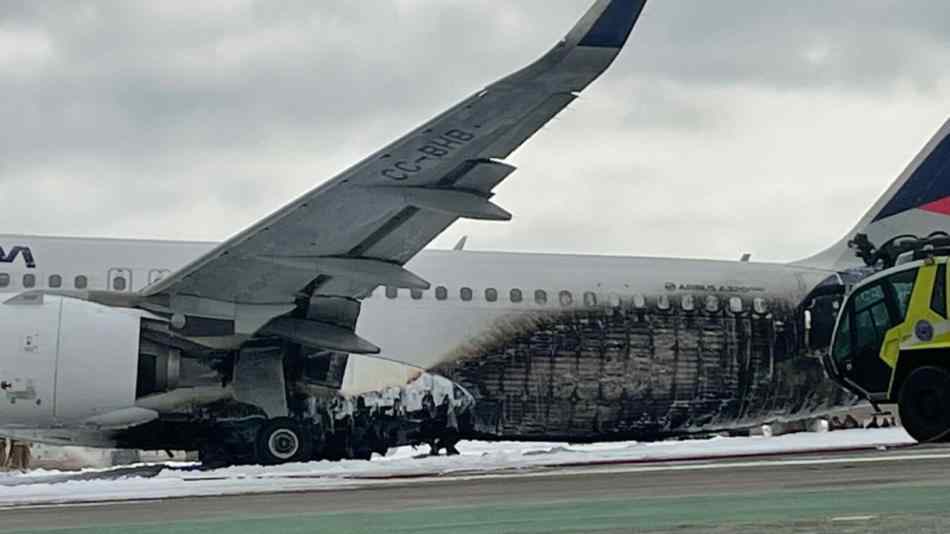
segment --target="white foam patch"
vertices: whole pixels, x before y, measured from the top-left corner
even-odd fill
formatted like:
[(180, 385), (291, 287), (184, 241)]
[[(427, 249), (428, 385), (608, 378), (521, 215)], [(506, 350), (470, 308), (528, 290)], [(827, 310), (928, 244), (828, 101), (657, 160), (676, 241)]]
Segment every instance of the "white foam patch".
[[(648, 443), (627, 442), (578, 445), (559, 443), (506, 443), (462, 442), (458, 447), (462, 455), (454, 457), (417, 457), (427, 449), (398, 448), (385, 457), (375, 457), (373, 461), (318, 462), (267, 467), (257, 466), (238, 466), (209, 471), (165, 470), (150, 478), (138, 476), (106, 480), (64, 480), (77, 472), (40, 471), (0, 475), (0, 507), (159, 498), (334, 489), (380, 484), (409, 483), (416, 478), (497, 474), (507, 472), (532, 472), (542, 468), (577, 465), (681, 460), (868, 448), (909, 444), (914, 442), (901, 428), (792, 434), (778, 437), (717, 438), (704, 440)], [(110, 470), (85, 470), (80, 473), (93, 476), (106, 473)], [(168, 466), (185, 468), (188, 464), (176, 463)]]

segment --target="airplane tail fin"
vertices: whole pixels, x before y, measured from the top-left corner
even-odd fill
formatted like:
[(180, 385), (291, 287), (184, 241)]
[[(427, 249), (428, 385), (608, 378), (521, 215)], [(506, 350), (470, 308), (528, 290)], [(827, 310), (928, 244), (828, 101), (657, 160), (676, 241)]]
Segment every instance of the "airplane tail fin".
[(926, 236), (936, 231), (950, 232), (950, 120), (948, 120), (885, 193), (862, 218), (853, 230), (831, 247), (811, 257), (799, 261), (794, 264), (819, 268), (839, 270), (863, 266), (862, 262), (848, 246), (848, 242), (859, 233), (866, 234), (871, 242), (878, 245), (894, 237), (907, 234), (919, 236)]

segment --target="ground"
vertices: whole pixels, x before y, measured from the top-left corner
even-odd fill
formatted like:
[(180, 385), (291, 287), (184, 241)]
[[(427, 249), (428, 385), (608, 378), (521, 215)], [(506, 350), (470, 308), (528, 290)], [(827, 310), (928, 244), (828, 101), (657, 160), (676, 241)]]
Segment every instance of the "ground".
[(8, 508), (1, 513), (0, 532), (149, 533), (274, 532), (403, 532), (518, 533), (551, 532), (814, 532), (945, 532), (950, 530), (950, 512), (945, 508), (950, 496), (950, 484), (945, 475), (950, 467), (950, 449), (939, 447), (914, 447), (891, 450), (674, 463), (573, 467), (487, 475), (464, 475), (422, 480), (403, 480), (369, 487), (292, 493), (170, 499), (64, 507)]

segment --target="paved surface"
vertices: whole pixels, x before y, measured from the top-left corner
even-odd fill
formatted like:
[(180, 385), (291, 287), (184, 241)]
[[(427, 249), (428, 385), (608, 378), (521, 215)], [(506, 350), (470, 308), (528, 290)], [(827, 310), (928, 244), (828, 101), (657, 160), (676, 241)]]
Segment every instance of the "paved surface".
[(950, 532), (950, 448), (920, 447), (910, 449), (834, 455), (605, 468), (582, 468), (517, 475), (485, 476), (434, 481), (413, 481), (364, 489), (285, 494), (180, 499), (88, 505), (8, 509), (0, 511), (0, 532), (60, 531), (74, 533), (98, 532), (177, 533), (240, 532), (244, 533), (363, 532), (761, 532)]

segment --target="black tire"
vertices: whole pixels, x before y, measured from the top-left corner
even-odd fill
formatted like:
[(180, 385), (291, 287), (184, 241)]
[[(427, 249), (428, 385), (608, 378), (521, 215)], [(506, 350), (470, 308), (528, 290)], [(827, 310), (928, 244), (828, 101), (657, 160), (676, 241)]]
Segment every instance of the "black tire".
[(255, 456), (258, 463), (264, 465), (275, 465), (285, 463), (310, 461), (312, 455), (313, 444), (311, 435), (295, 421), (289, 418), (276, 418), (267, 421), (258, 431), (255, 443)]
[(912, 371), (901, 388), (898, 405), (901, 422), (910, 436), (921, 443), (940, 441), (950, 434), (950, 372), (940, 367), (921, 367)]

